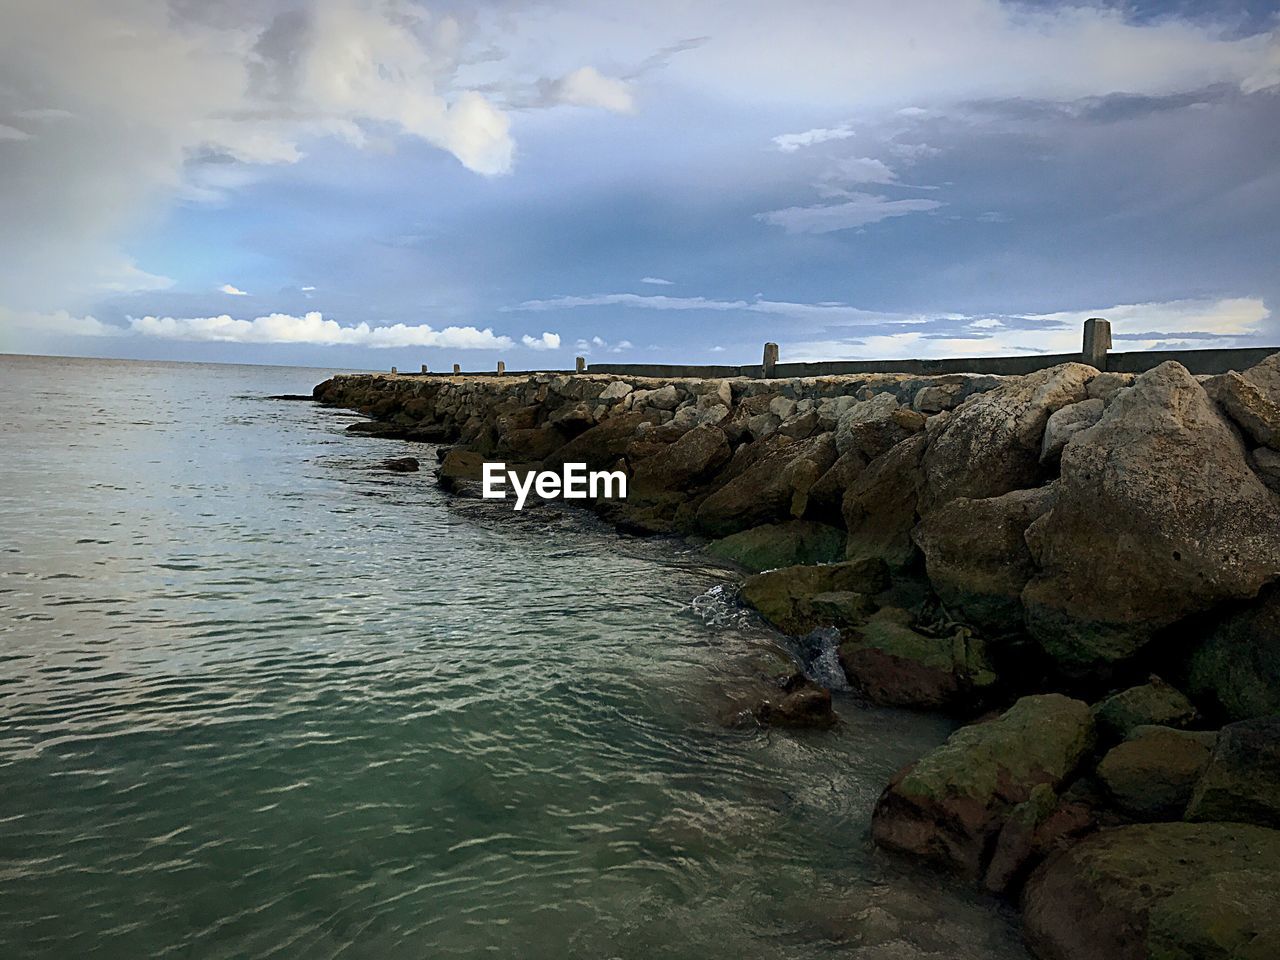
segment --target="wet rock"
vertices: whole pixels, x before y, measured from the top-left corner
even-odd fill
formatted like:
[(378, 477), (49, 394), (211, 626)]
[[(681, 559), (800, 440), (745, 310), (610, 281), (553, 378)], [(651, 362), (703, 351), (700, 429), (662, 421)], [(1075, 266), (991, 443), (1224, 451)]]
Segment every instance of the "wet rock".
[(378, 469), (394, 472), (418, 472), (420, 468), (419, 462), (416, 458), (410, 457), (403, 457), (401, 458), (391, 458), (381, 461), (377, 466)]
[(779, 524), (768, 524), (740, 532), (712, 543), (707, 549), (708, 554), (731, 561), (753, 572), (804, 564), (832, 563), (843, 558), (845, 538), (844, 531), (824, 524), (798, 520)]
[(912, 533), (913, 540), (923, 553), (929, 581), (951, 615), (997, 636), (1022, 628), (1023, 615), (1021, 593), (1036, 571), (1024, 537), (1027, 527), (1051, 507), (1055, 490), (1051, 487), (1014, 491), (999, 497), (980, 500), (959, 497), (925, 517)]
[(747, 579), (741, 587), (740, 598), (783, 632), (798, 636), (805, 634), (817, 627), (831, 625), (818, 620), (811, 603), (814, 596), (835, 593), (852, 593), (868, 597), (887, 587), (888, 579), (884, 564), (874, 559), (813, 566), (793, 566), (758, 574)]
[(404, 425), (391, 423), (378, 420), (358, 421), (347, 426), (346, 431), (352, 433), (357, 433), (385, 439), (405, 439), (407, 429)]
[[(1023, 898), (1025, 928), (1029, 944), (1038, 956), (1060, 960), (1143, 960), (1150, 958), (1265, 958), (1275, 941), (1262, 938), (1275, 928), (1276, 900), (1274, 892), (1280, 884), (1280, 831), (1243, 825), (1162, 823), (1126, 826), (1100, 832), (1049, 858), (1029, 879)], [(1267, 897), (1239, 899), (1240, 890), (1267, 890)], [(1197, 945), (1209, 944), (1203, 953)]]
[(839, 659), (851, 686), (872, 701), (883, 705), (928, 709), (972, 708), (997, 683), (997, 677), (989, 662), (983, 642), (963, 633), (951, 636), (930, 636), (911, 629), (911, 614), (902, 608), (886, 607), (851, 629), (839, 649)]
[(1153, 675), (1146, 684), (1131, 687), (1106, 698), (1093, 708), (1094, 717), (1097, 724), (1099, 737), (1104, 742), (1116, 742), (1126, 739), (1138, 726), (1151, 725), (1179, 728), (1187, 727), (1197, 719), (1197, 711), (1188, 698), (1174, 687)]
[(1280, 403), (1270, 397), (1253, 382), (1234, 372), (1229, 372), (1204, 382), (1205, 389), (1214, 401), (1256, 444), (1280, 451)]
[(1159, 726), (1143, 726), (1134, 731), (1131, 737), (1108, 751), (1098, 766), (1097, 775), (1115, 806), (1128, 817), (1142, 821), (1180, 820), (1186, 810), (1197, 782), (1208, 763), (1214, 737), (1214, 733), (1190, 732)]
[(1193, 653), (1189, 663), (1188, 690), (1193, 696), (1207, 701), (1230, 721), (1280, 713), (1280, 587), (1269, 587), (1253, 603), (1225, 618)]
[(837, 723), (837, 716), (832, 707), (832, 700), (830, 691), (808, 680), (803, 680), (791, 688), (759, 703), (755, 710), (756, 719), (764, 725), (797, 728), (827, 728)]
[(452, 448), (436, 468), (435, 475), (441, 487), (453, 491), (458, 490), (463, 483), (479, 483), (482, 479), (483, 465), (487, 460), (482, 454), (460, 448)]
[(922, 469), (926, 437), (918, 433), (867, 465), (847, 489), (843, 501), (843, 514), (848, 535), (847, 556), (851, 559), (876, 556), (896, 569), (908, 566), (916, 554), (911, 535), (918, 521), (917, 508), (924, 479)]
[(840, 416), (835, 434), (837, 451), (840, 455), (855, 449), (869, 460), (873, 460), (910, 436), (924, 429), (925, 415), (900, 405), (892, 393), (880, 393), (868, 400), (856, 402)]
[(732, 453), (726, 436), (719, 428), (711, 425), (702, 425), (689, 430), (672, 443), (662, 445), (655, 454), (635, 465), (633, 490), (637, 496), (652, 491), (680, 491), (696, 485), (707, 478), (729, 461)]
[(1251, 823), (1280, 828), (1280, 715), (1233, 723), (1221, 729), (1214, 745), (1210, 761), (1196, 787), (1185, 818), (1192, 821), (1229, 821)]
[(1061, 408), (1052, 414), (1047, 421), (1041, 448), (1040, 459), (1041, 463), (1050, 463), (1058, 460), (1064, 447), (1075, 434), (1094, 425), (1101, 417), (1104, 410), (1104, 402), (1100, 399), (1088, 399)]
[(876, 803), (871, 830), (875, 843), (951, 868), (976, 879), (983, 875), (987, 850), (1014, 807), (1030, 799), (1034, 789), (1042, 784), (1054, 789), (1072, 774), (1093, 747), (1093, 723), (1087, 704), (1056, 694), (1024, 697), (998, 719), (961, 728), (944, 744), (898, 773)]
[(939, 430), (932, 435), (923, 462), (926, 479), (923, 514), (958, 497), (984, 499), (1037, 485), (1043, 476), (1040, 458), (1042, 438), (1050, 415), (1061, 408), (1085, 399), (1087, 383), (1098, 373), (1094, 368), (1077, 363), (1069, 363), (1006, 381), (994, 389), (971, 397), (953, 411)]
[(1054, 508), (1029, 526), (1026, 538), (1039, 571), (1022, 595), (1029, 630), (1065, 673), (1079, 674), (1101, 671), (1141, 650), (1161, 628), (1227, 600), (1253, 597), (1266, 582), (1280, 575), (1280, 502), (1245, 464), (1244, 449), (1234, 429), (1221, 418), (1196, 380), (1179, 363), (1167, 362), (1141, 376), (1114, 398), (1097, 425), (1076, 435), (1064, 451)]

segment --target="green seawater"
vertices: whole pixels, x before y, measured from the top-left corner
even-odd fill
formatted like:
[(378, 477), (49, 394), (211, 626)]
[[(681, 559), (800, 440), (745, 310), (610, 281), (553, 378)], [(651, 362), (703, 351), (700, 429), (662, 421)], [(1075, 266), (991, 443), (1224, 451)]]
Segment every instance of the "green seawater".
[[(0, 406), (6, 419), (0, 458), (0, 958), (414, 958), (491, 956), (533, 958), (1026, 958), (1010, 915), (956, 883), (873, 850), (867, 837), (871, 805), (892, 772), (947, 736), (941, 719), (868, 707), (837, 693), (841, 724), (832, 732), (773, 731), (723, 722), (746, 657), (780, 639), (731, 604), (730, 575), (678, 543), (624, 539), (583, 513), (556, 506), (516, 514), (500, 504), (446, 498), (431, 482), (434, 449), (344, 434), (352, 414), (266, 399), (266, 394), (309, 391), (327, 370), (0, 357)], [(419, 456), (424, 472), (392, 475), (368, 469), (382, 456)]]

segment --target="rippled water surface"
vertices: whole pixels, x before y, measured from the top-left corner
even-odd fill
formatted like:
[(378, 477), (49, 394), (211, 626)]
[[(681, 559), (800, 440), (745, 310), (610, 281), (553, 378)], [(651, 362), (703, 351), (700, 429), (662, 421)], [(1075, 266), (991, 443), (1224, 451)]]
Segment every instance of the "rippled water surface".
[(727, 726), (723, 721), (746, 656), (778, 639), (716, 597), (731, 577), (677, 544), (625, 540), (579, 513), (553, 508), (517, 514), (495, 504), (447, 499), (424, 472), (399, 475), (369, 470), (380, 457), (410, 453), (433, 463), (433, 449), (344, 434), (352, 414), (264, 399), (269, 393), (308, 392), (326, 370), (0, 358), (4, 442), (0, 459), (0, 957), (425, 957), (1025, 958), (1009, 919), (956, 885), (873, 852), (867, 840), (870, 807), (890, 773), (947, 735), (938, 719), (862, 707), (841, 693), (835, 732), (796, 733)]

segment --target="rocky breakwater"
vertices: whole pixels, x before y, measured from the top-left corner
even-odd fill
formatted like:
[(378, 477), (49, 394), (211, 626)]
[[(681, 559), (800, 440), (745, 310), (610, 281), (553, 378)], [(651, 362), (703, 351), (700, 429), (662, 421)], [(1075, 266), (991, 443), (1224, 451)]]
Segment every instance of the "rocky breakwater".
[[(850, 686), (867, 701), (948, 712), (963, 723), (947, 743), (895, 775), (874, 809), (874, 842), (965, 877), (1024, 906), (1029, 944), (1042, 957), (1263, 957), (1280, 938), (1280, 581), (1280, 355), (1249, 370), (1206, 379), (1171, 361), (1139, 376), (1106, 373), (1076, 362), (1016, 377), (872, 375), (779, 380), (652, 380), (584, 374), (505, 377), (338, 376), (316, 387), (315, 399), (368, 413), (370, 433), (441, 443), (440, 482), (465, 490), (486, 458), (547, 468), (576, 461), (629, 474), (630, 496), (592, 504), (599, 513), (631, 532), (677, 534), (705, 542), (709, 552), (744, 569), (741, 597), (805, 650), (834, 641)], [(753, 712), (759, 722), (830, 724), (829, 699), (795, 670), (775, 671), (776, 693)]]

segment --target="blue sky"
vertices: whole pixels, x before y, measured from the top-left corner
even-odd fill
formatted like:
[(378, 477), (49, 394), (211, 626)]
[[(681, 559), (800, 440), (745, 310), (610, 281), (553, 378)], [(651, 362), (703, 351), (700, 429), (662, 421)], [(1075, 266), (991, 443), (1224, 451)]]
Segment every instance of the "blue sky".
[(1119, 349), (1280, 343), (1280, 19), (1275, 5), (1254, 2), (1085, 4), (942, 1), (423, 4), (409, 0), (106, 0), (87, 9), (23, 0), (0, 1), (0, 351), (345, 366), (570, 366), (574, 355), (619, 361), (755, 362), (765, 339), (780, 342), (784, 359), (982, 355), (1075, 350), (1083, 316), (1111, 317)]

